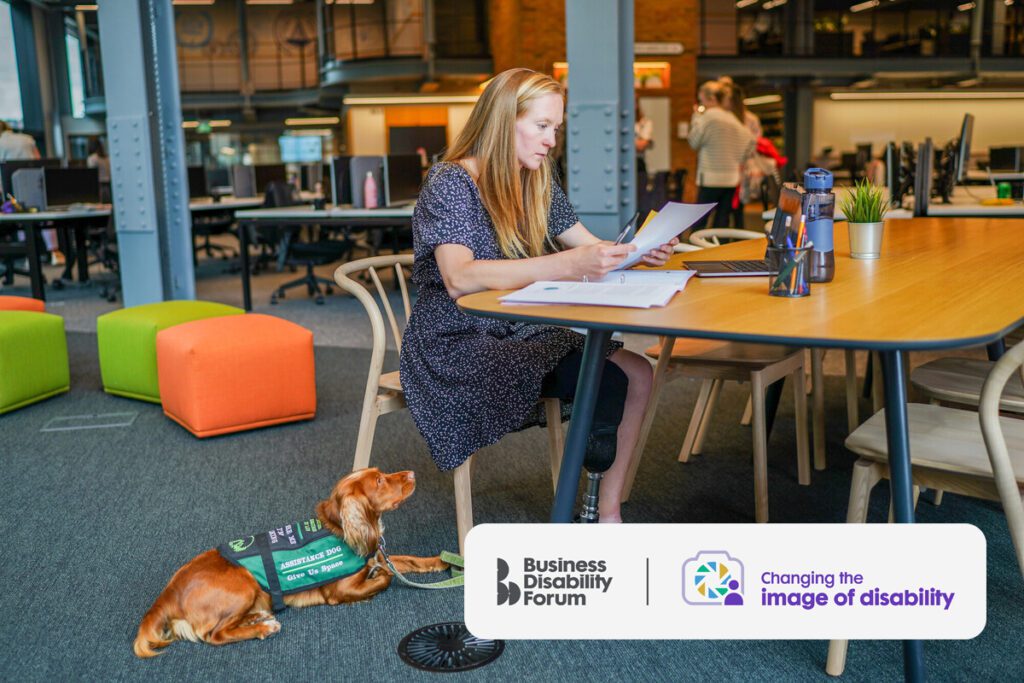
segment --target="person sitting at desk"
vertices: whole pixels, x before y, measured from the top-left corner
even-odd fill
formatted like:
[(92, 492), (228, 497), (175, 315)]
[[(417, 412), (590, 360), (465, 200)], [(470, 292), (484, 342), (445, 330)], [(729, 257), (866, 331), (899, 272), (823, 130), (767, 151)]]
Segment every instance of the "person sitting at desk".
[[(453, 470), (478, 450), (527, 425), (541, 395), (568, 399), (576, 385), (585, 337), (567, 329), (480, 318), (461, 311), (454, 302), (463, 295), (490, 289), (516, 289), (540, 280), (602, 278), (637, 247), (598, 240), (580, 223), (563, 191), (554, 180), (550, 155), (563, 119), (563, 88), (550, 77), (521, 67), (498, 74), (484, 90), (465, 127), (444, 158), (429, 171), (413, 215), (414, 259), (412, 278), (419, 293), (403, 337), (399, 375), (410, 412), (440, 470)], [(614, 344), (609, 349), (586, 455), (608, 462), (614, 458), (600, 491), (599, 512), (601, 522), (619, 522), (622, 490), (650, 390), (652, 373), (650, 363)], [(671, 243), (644, 255), (644, 263), (662, 266), (673, 251)]]

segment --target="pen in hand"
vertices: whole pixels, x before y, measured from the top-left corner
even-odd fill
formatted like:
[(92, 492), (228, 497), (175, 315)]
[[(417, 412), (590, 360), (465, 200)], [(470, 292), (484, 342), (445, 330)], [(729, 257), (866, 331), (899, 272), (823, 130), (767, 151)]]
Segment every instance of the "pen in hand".
[(634, 227), (635, 223), (639, 217), (639, 212), (635, 212), (632, 218), (627, 223), (614, 242), (615, 246), (622, 243), (628, 234), (630, 230)]

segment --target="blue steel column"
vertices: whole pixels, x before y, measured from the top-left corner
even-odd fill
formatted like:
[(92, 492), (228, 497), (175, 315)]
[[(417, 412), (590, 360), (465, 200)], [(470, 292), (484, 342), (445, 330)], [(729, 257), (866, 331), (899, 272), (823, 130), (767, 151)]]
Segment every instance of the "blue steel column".
[(613, 239), (633, 213), (636, 206), (634, 130), (633, 58), (634, 54), (634, 0), (566, 0), (566, 29), (569, 70), (569, 90), (567, 118), (568, 195), (581, 221), (593, 234), (606, 239)]
[(174, 18), (171, 0), (106, 0), (99, 4), (99, 21), (115, 216), (125, 306), (175, 299), (195, 299), (191, 230), (174, 34)]

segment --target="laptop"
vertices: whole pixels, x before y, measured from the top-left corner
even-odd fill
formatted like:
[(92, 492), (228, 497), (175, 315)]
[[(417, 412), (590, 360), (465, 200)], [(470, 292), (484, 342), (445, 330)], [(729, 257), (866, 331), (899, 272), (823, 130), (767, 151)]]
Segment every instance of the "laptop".
[[(772, 272), (766, 259), (758, 260), (729, 260), (684, 262), (684, 268), (696, 271), (697, 277), (743, 277), (766, 276)], [(781, 190), (770, 233), (773, 239), (784, 239), (787, 215), (795, 222), (799, 220), (802, 202), (801, 191), (797, 184), (785, 183)]]

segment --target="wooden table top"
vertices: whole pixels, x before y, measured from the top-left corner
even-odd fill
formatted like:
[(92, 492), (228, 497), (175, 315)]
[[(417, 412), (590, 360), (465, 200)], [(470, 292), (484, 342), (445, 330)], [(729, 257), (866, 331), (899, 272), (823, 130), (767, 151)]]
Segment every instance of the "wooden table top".
[[(836, 276), (832, 283), (811, 285), (811, 296), (794, 300), (768, 296), (768, 277), (730, 278), (694, 278), (666, 307), (645, 309), (592, 306), (510, 306), (497, 301), (505, 291), (485, 291), (461, 297), (457, 304), (467, 311), (488, 317), (631, 332), (815, 346), (887, 350), (948, 348), (993, 342), (1024, 320), (1024, 219), (919, 218), (887, 222), (880, 259), (872, 261), (850, 259), (846, 223), (835, 224)], [(755, 258), (764, 257), (765, 240), (752, 240), (673, 257), (668, 267), (681, 268), (682, 261)]]

